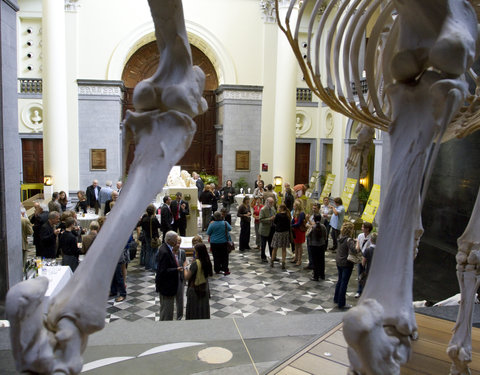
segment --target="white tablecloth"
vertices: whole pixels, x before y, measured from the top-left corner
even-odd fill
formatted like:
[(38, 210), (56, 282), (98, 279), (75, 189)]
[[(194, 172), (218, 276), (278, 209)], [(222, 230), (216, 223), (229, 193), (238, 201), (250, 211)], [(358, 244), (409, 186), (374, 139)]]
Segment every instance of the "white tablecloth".
[(67, 283), (73, 274), (69, 266), (45, 266), (39, 269), (39, 276), (43, 276), (48, 278), (49, 282), (48, 288), (45, 294), (46, 297), (52, 297), (56, 295)]
[(95, 220), (98, 220), (99, 216), (99, 215), (91, 213), (87, 213), (84, 217), (83, 214), (79, 214), (77, 215), (77, 219), (82, 228), (86, 229), (88, 230), (90, 223)]

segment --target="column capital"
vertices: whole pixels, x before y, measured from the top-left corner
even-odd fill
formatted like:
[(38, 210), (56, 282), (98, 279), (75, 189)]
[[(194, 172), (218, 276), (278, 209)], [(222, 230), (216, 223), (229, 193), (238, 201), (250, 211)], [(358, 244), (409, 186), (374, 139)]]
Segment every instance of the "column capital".
[(65, 0), (65, 11), (70, 12), (77, 12), (81, 6), (80, 1), (81, 0)]

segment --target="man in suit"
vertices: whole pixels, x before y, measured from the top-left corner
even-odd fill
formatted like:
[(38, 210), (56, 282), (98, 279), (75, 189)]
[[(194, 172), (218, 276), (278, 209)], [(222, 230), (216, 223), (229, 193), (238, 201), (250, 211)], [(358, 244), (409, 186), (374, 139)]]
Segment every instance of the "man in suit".
[[(184, 302), (184, 274), (183, 269), (179, 273), (179, 280), (178, 287), (175, 299), (176, 301), (176, 308), (177, 312), (176, 317), (177, 320), (181, 320), (183, 318)], [(178, 265), (184, 267), (186, 266), (186, 254), (184, 250), (180, 248), (181, 243), (182, 239), (179, 235), (177, 238), (177, 245), (173, 249), (174, 254), (176, 258)]]
[(195, 182), (196, 185), (198, 190), (198, 197), (204, 190), (204, 183), (199, 174), (195, 172), (192, 172), (192, 177)]
[(177, 191), (176, 196), (176, 200), (172, 201), (170, 206), (172, 215), (174, 220), (172, 230), (180, 233), (180, 236), (185, 237), (186, 233), (187, 218), (186, 217), (189, 213), (189, 207), (188, 203), (182, 199), (182, 193)]
[(162, 237), (162, 242), (165, 242), (165, 236), (168, 231), (172, 230), (173, 218), (172, 213), (170, 208), (171, 200), (170, 196), (164, 196), (163, 201), (164, 202), (160, 210), (161, 218), (160, 228), (163, 234)]
[(104, 213), (105, 217), (111, 210), (111, 203), (113, 202), (115, 203), (119, 195), (120, 194), (116, 191), (112, 191), (111, 199), (106, 201), (105, 204)]
[(40, 232), (43, 225), (47, 222), (48, 218), (48, 211), (44, 210), (44, 207), (38, 203), (34, 203), (34, 214), (30, 217), (30, 221), (33, 226), (33, 243), (36, 249), (36, 256), (41, 257), (43, 252), (42, 247), (40, 236)]
[(183, 272), (183, 267), (178, 261), (172, 249), (177, 246), (178, 236), (174, 231), (168, 231), (165, 236), (165, 241), (159, 248), (157, 259), (157, 269), (155, 281), (156, 289), (160, 297), (160, 321), (173, 320), (174, 304), (178, 289), (179, 277), (179, 272)]
[(40, 233), (40, 237), (42, 252), (39, 256), (47, 258), (56, 258), (56, 243), (57, 237), (60, 233), (60, 229), (56, 227), (60, 220), (60, 215), (57, 211), (53, 211), (48, 214), (48, 219), (46, 223), (41, 227)]
[(93, 180), (92, 185), (88, 186), (86, 190), (86, 196), (87, 208), (93, 208), (95, 209), (95, 213), (98, 214), (98, 211), (100, 207), (99, 200), (99, 194), (101, 189), (98, 185), (98, 180)]

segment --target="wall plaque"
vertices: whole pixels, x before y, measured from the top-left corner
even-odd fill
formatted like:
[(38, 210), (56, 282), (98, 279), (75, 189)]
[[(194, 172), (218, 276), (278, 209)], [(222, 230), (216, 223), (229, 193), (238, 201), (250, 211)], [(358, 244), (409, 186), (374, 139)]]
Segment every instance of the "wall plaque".
[(236, 151), (235, 165), (235, 169), (238, 171), (249, 171), (250, 169), (250, 151)]
[(106, 154), (106, 149), (90, 149), (90, 170), (105, 170), (107, 169)]

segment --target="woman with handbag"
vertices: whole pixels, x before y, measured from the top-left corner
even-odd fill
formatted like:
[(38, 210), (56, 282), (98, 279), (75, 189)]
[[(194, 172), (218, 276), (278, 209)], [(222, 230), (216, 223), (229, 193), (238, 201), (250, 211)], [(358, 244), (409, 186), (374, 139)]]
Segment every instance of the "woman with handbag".
[(191, 265), (184, 270), (184, 278), (188, 281), (186, 311), (186, 320), (197, 319), (210, 319), (210, 314), (209, 301), (210, 295), (208, 279), (212, 274), (212, 265), (206, 247), (203, 243), (199, 243), (194, 247), (195, 259)]
[(209, 237), (211, 251), (213, 256), (215, 273), (218, 274), (223, 271), (225, 276), (230, 274), (228, 265), (229, 263), (229, 257), (228, 242), (231, 241), (229, 233), (232, 229), (229, 223), (224, 220), (222, 214), (218, 211), (213, 214), (213, 221), (209, 225), (206, 232)]
[(349, 254), (356, 254), (354, 235), (354, 225), (349, 222), (344, 222), (341, 228), (340, 235), (338, 242), (339, 246), (335, 257), (338, 273), (338, 280), (335, 288), (334, 303), (337, 304), (340, 309), (347, 309), (352, 306), (346, 304), (346, 294), (348, 285), (353, 268), (354, 263), (348, 260)]
[(294, 203), (294, 210), (292, 220), (292, 227), (294, 239), (295, 249), (295, 256), (291, 263), (295, 263), (299, 267), (302, 263), (303, 243), (305, 243), (307, 226), (306, 216), (303, 210), (303, 206), (301, 200), (296, 199)]
[(272, 243), (273, 248), (270, 266), (273, 268), (274, 266), (274, 260), (276, 257), (278, 247), (282, 249), (282, 269), (286, 269), (285, 265), (286, 257), (286, 248), (290, 246), (291, 216), (289, 210), (285, 204), (281, 204), (279, 207), (278, 212), (275, 216), (273, 223), (275, 227), (275, 232), (273, 236)]
[(159, 232), (160, 224), (158, 220), (155, 215), (155, 206), (151, 203), (147, 208), (145, 213), (142, 218), (140, 222), (144, 235), (145, 241), (145, 269), (148, 270), (156, 271), (156, 253), (161, 243), (159, 237)]

